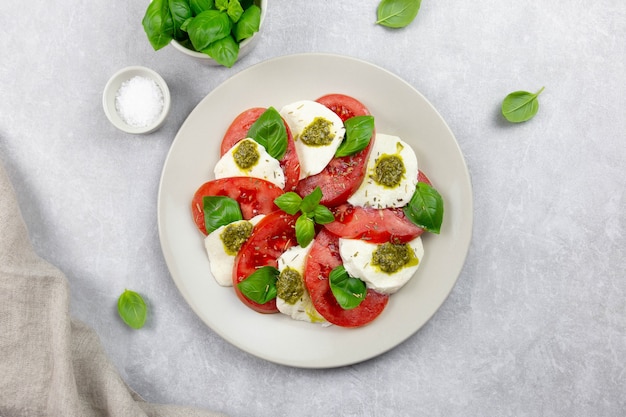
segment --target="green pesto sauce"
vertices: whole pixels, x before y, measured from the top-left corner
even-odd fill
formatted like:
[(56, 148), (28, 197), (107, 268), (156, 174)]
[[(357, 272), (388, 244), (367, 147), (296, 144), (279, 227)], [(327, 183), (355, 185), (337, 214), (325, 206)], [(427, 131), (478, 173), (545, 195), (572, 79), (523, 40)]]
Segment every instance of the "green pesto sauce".
[(226, 226), (220, 236), (222, 242), (226, 253), (234, 257), (239, 251), (242, 245), (249, 237), (254, 226), (248, 221), (244, 221), (242, 222), (232, 223)]
[(407, 244), (393, 244), (388, 242), (381, 245), (373, 252), (372, 259), (372, 265), (377, 266), (381, 271), (389, 274), (394, 273), (404, 267), (417, 265), (419, 261), (416, 256), (412, 248)]
[(331, 129), (333, 123), (323, 117), (316, 117), (309, 125), (305, 127), (299, 137), (307, 146), (325, 146), (330, 144), (335, 136)]
[(289, 304), (294, 304), (302, 297), (304, 290), (301, 274), (296, 270), (287, 266), (280, 274), (276, 282), (277, 296)]
[(260, 157), (256, 144), (250, 140), (245, 140), (240, 142), (233, 152), (233, 157), (235, 162), (240, 169), (245, 170), (249, 169), (256, 165)]
[(393, 188), (399, 186), (406, 171), (402, 158), (397, 155), (382, 154), (376, 161), (374, 171), (370, 176), (376, 182), (386, 187)]

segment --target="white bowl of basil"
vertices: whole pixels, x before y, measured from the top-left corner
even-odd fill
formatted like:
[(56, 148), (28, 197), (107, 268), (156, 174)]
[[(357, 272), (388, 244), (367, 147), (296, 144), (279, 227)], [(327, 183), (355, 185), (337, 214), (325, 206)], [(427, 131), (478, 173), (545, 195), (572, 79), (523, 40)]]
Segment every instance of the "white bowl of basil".
[(259, 33), (265, 17), (268, 0), (152, 0), (149, 5), (143, 18), (142, 23), (148, 39), (154, 49), (158, 50), (169, 44), (186, 55), (208, 65), (231, 67), (251, 50), (258, 41)]

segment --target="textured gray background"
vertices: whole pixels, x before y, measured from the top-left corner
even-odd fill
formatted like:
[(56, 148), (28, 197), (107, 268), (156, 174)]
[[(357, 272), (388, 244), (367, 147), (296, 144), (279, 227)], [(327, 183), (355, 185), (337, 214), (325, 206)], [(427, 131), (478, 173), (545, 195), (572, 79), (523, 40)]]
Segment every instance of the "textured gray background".
[[(622, 0), (579, 1), (552, 0), (424, 1), (418, 18), (406, 29), (393, 31), (373, 24), (378, 1), (271, 0), (260, 44), (232, 69), (204, 67), (180, 55), (172, 46), (154, 53), (140, 25), (148, 1), (35, 0), (27, 3), (2, 1), (0, 11), (0, 155), (15, 186), (36, 250), (66, 273), (72, 289), (72, 314), (96, 329), (111, 359), (129, 385), (149, 401), (200, 406), (239, 416), (624, 416), (626, 408), (626, 212), (626, 133), (626, 4)], [(191, 110), (210, 91), (232, 75), (267, 58), (299, 52), (331, 52), (361, 58), (394, 72), (423, 93), (446, 119), (466, 157), (474, 188), (475, 227), (467, 262), (454, 290), (432, 320), (406, 342), (378, 358), (353, 366), (329, 370), (301, 370), (277, 365), (252, 357), (221, 339), (197, 318), (178, 293), (162, 257), (156, 226), (157, 191), (162, 165), (175, 134)], [(171, 114), (162, 130), (147, 136), (130, 136), (114, 129), (100, 107), (102, 90), (110, 75), (127, 65), (145, 65), (158, 71), (169, 84), (173, 99)], [(501, 99), (514, 89), (536, 90), (545, 85), (538, 116), (521, 126), (504, 123), (498, 112)], [(126, 287), (144, 292), (152, 313), (145, 329), (133, 332), (116, 317), (116, 298)]]

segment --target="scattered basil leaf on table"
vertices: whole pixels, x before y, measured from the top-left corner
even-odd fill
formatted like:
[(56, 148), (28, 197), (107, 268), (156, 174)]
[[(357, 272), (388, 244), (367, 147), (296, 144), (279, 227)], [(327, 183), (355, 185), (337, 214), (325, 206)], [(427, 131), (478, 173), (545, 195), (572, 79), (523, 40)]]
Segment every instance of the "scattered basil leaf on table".
[(377, 9), (377, 19), (376, 23), (385, 26), (392, 28), (402, 28), (407, 26), (414, 20), (418, 13), (421, 4), (421, 0), (381, 0)]
[(341, 307), (346, 310), (357, 308), (366, 297), (366, 286), (364, 282), (357, 278), (353, 278), (348, 274), (343, 265), (339, 265), (332, 270), (329, 275), (329, 284), (332, 292), (335, 298)]
[(238, 289), (242, 292), (242, 294), (251, 300), (259, 304), (264, 304), (276, 297), (277, 293), (276, 282), (279, 272), (275, 267), (269, 266), (265, 266), (260, 268), (243, 280), (237, 284)]
[(408, 204), (402, 208), (408, 219), (418, 226), (432, 233), (439, 234), (443, 219), (444, 209), (443, 199), (437, 190), (427, 183), (422, 182), (418, 182), (416, 189)]
[(352, 155), (364, 149), (369, 143), (374, 132), (374, 117), (369, 115), (365, 115), (363, 116), (357, 116), (347, 119), (344, 123), (346, 130), (345, 137), (335, 153), (335, 157), (340, 157)]
[(542, 87), (538, 92), (532, 93), (524, 91), (518, 91), (508, 94), (503, 101), (501, 108), (502, 114), (509, 122), (518, 123), (527, 121), (534, 117), (537, 113), (539, 108), (538, 97), (543, 91), (545, 87)]
[(222, 226), (224, 226), (233, 222), (243, 219), (240, 207), (236, 200), (225, 196), (205, 196), (203, 199), (203, 209), (206, 231), (210, 233)]
[(263, 146), (272, 157), (279, 160), (284, 156), (287, 148), (287, 133), (286, 128), (280, 115), (275, 108), (269, 106), (250, 127), (248, 131), (248, 136)]
[(301, 211), (301, 214), (296, 221), (295, 227), (296, 239), (301, 248), (308, 246), (315, 236), (315, 224), (326, 224), (334, 221), (334, 215), (328, 208), (323, 205), (319, 204), (323, 196), (320, 187), (316, 187), (311, 193), (302, 198), (294, 192), (288, 192), (278, 197), (274, 200), (275, 205), (288, 214), (294, 215)]
[(145, 302), (141, 296), (136, 292), (126, 289), (119, 297), (117, 306), (119, 315), (126, 324), (132, 328), (137, 329), (141, 328), (145, 323), (147, 315), (147, 307)]

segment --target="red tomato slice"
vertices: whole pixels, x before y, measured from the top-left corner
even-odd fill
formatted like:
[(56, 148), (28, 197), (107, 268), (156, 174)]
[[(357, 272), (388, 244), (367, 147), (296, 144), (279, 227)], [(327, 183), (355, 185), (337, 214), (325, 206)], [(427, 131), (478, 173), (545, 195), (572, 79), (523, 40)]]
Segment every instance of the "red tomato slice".
[(344, 327), (358, 327), (369, 323), (379, 316), (387, 304), (389, 296), (368, 289), (366, 297), (358, 307), (350, 310), (344, 310), (337, 302), (331, 291), (328, 277), (332, 269), (342, 263), (338, 247), (338, 238), (325, 230), (321, 230), (314, 240), (305, 269), (305, 284), (310, 294), (313, 303), (318, 312), (331, 323)]
[[(353, 155), (337, 158), (333, 158), (321, 173), (302, 179), (295, 190), (301, 197), (310, 194), (317, 186), (321, 188), (323, 195), (321, 204), (331, 207), (345, 203), (349, 197), (357, 190), (365, 174), (368, 157), (374, 142), (374, 136), (368, 146), (361, 151)], [(316, 100), (333, 111), (344, 121), (351, 117), (370, 114), (368, 109), (359, 101), (349, 96), (340, 94), (329, 94)]]
[(236, 286), (242, 281), (262, 266), (270, 266), (277, 267), (277, 259), (286, 249), (297, 244), (295, 234), (295, 224), (297, 216), (293, 216), (280, 211), (276, 211), (267, 215), (257, 224), (248, 240), (244, 243), (235, 259), (235, 266), (233, 272), (233, 284), (238, 297), (249, 307), (256, 311), (263, 313), (273, 313), (278, 312), (275, 298), (264, 304), (259, 304), (245, 297)]
[(283, 190), (271, 183), (261, 179), (249, 177), (230, 177), (209, 181), (200, 186), (192, 198), (191, 208), (194, 221), (199, 230), (206, 235), (206, 231), (203, 208), (203, 196), (226, 196), (234, 199), (239, 203), (242, 213), (243, 219), (249, 219), (259, 214), (268, 214), (278, 209), (274, 203), (274, 199), (283, 194)]
[[(248, 137), (248, 132), (253, 123), (265, 112), (266, 108), (257, 107), (248, 109), (237, 116), (233, 121), (227, 130), (222, 140), (220, 151), (222, 156), (239, 141)], [(299, 180), (300, 170), (300, 166), (291, 131), (287, 124), (283, 120), (287, 133), (287, 149), (283, 158), (279, 161), (285, 176), (285, 191), (294, 191)]]

